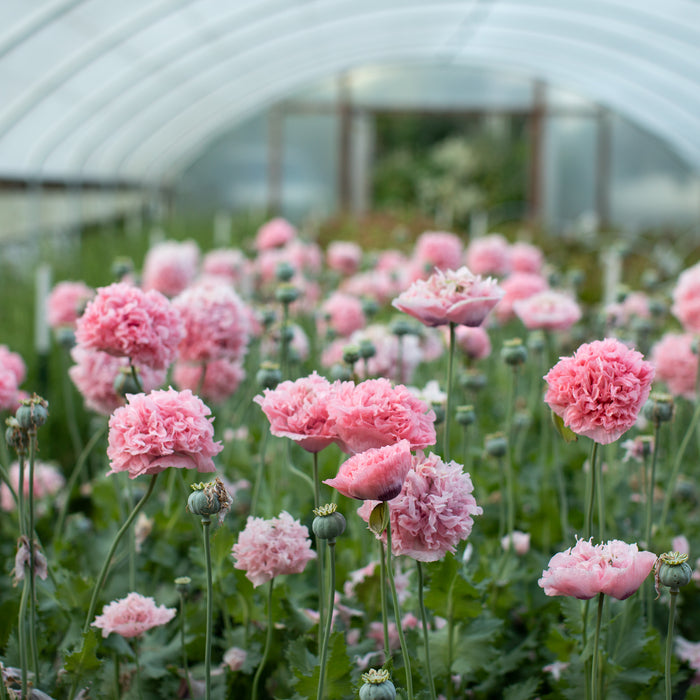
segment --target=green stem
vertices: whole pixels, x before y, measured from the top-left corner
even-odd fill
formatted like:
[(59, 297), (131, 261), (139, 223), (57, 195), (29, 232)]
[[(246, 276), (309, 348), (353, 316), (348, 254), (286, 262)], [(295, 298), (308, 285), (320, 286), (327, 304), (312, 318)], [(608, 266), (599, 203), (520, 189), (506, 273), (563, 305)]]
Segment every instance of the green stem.
[(594, 649), (592, 662), (591, 685), (593, 696), (593, 700), (597, 700), (598, 696), (598, 684), (599, 654), (599, 641), (604, 599), (604, 595), (601, 591), (598, 596), (598, 604), (596, 626), (594, 642)]
[(456, 571), (449, 586), (447, 602), (447, 658), (446, 662), (447, 672), (447, 696), (448, 700), (452, 700), (453, 696), (452, 667), (454, 652), (454, 590), (458, 574)]
[(258, 694), (258, 689), (259, 681), (269, 653), (271, 645), (273, 627), (272, 612), (272, 598), (274, 578), (270, 580), (268, 589), (267, 610), (268, 614), (266, 640), (262, 657), (259, 665), (256, 671), (253, 681), (251, 695), (251, 700), (257, 700)]
[(79, 454), (83, 449), (82, 441), (76, 418), (74, 395), (74, 387), (69, 379), (67, 356), (65, 351), (61, 353), (61, 363), (63, 382), (63, 394), (68, 431), (73, 445), (74, 454)]
[(592, 519), (595, 489), (596, 473), (595, 465), (597, 456), (598, 444), (597, 442), (593, 441), (589, 462), (589, 480), (590, 488), (588, 496), (588, 503), (586, 512), (586, 516), (584, 524), (584, 536), (586, 540), (590, 539), (592, 535)]
[[(128, 535), (128, 568), (129, 590), (133, 591), (136, 590), (136, 558), (135, 535), (133, 528)], [(133, 500), (133, 484), (131, 479), (127, 479), (127, 489), (128, 507), (131, 507)]]
[(596, 474), (596, 493), (598, 504), (598, 524), (599, 528), (598, 533), (598, 538), (600, 542), (605, 542), (605, 500), (603, 484), (602, 467), (602, 460), (598, 459), (595, 464)]
[(111, 563), (112, 558), (120, 541), (129, 528), (136, 517), (143, 507), (153, 491), (158, 474), (154, 474), (146, 492), (137, 504), (128, 518), (117, 533), (105, 559), (94, 589), (85, 622), (83, 628), (83, 634), (87, 633), (95, 612), (98, 597), (107, 576)]
[[(650, 473), (646, 491), (646, 510), (645, 543), (646, 549), (652, 551), (652, 536), (653, 506), (656, 475), (657, 458), (659, 445), (660, 427), (661, 423), (657, 419), (654, 426), (654, 440)], [(647, 624), (652, 626), (653, 614), (653, 599), (646, 585), (642, 590), (647, 610)]]
[(132, 377), (135, 383), (138, 388), (139, 392), (143, 392), (143, 385), (139, 376), (137, 369), (129, 357), (129, 365)]
[(384, 663), (387, 663), (390, 657), (389, 637), (388, 626), (388, 610), (386, 596), (386, 579), (387, 575), (386, 568), (386, 556), (383, 543), (379, 540), (380, 558), (380, 603), (382, 612), (382, 616), (384, 640)]
[(136, 679), (137, 691), (139, 700), (143, 700), (143, 694), (141, 674), (140, 657), (140, 639), (137, 635), (134, 639), (134, 648), (136, 667)]
[(424, 601), (424, 578), (422, 565), (421, 561), (416, 561), (418, 572), (418, 594), (424, 641), (426, 667), (429, 684), (430, 696), (432, 700), (436, 700), (436, 696), (434, 684), (434, 679), (431, 662), (429, 642), (427, 616)]
[(211, 700), (211, 648), (212, 644), (213, 600), (212, 568), (211, 559), (210, 536), (211, 519), (205, 515), (202, 519), (204, 542), (206, 572), (207, 578), (206, 623), (205, 652), (205, 700)]
[(114, 696), (115, 700), (120, 700), (121, 696), (120, 671), (120, 665), (118, 653), (116, 651), (113, 653), (114, 673)]
[(18, 453), (18, 460), (19, 474), (17, 495), (18, 499), (18, 509), (19, 529), (20, 535), (26, 535), (27, 533), (25, 506), (24, 486), (25, 480), (25, 462), (23, 453)]
[(38, 687), (40, 683), (39, 670), (39, 660), (36, 633), (37, 622), (36, 615), (36, 586), (35, 563), (34, 522), (34, 472), (36, 448), (36, 429), (28, 432), (29, 438), (28, 492), (28, 515), (29, 523), (28, 528), (30, 557), (29, 566), (30, 598), (29, 602), (30, 616), (29, 635), (32, 654), (32, 664), (35, 675), (35, 683)]
[(388, 576), (393, 603), (395, 620), (401, 648), (405, 670), (408, 700), (413, 700), (413, 691), (411, 665), (403, 631), (399, 603), (394, 580), (393, 569), (391, 558), (392, 549), (391, 540), (391, 525), (390, 518), (387, 527), (387, 538)]
[(259, 465), (252, 497), (250, 509), (250, 516), (256, 517), (258, 504), (261, 483), (264, 479), (265, 459), (266, 450), (269, 434), (269, 430), (264, 430), (261, 441)]
[(319, 683), (317, 696), (317, 700), (322, 700), (324, 690), (328, 649), (332, 628), (332, 622), (334, 606), (335, 582), (335, 539), (328, 540), (328, 544), (330, 555), (329, 559), (330, 575), (330, 581), (328, 607), (328, 611), (322, 645), (320, 660), (320, 666)]
[[(324, 553), (323, 540), (315, 535), (317, 556), (318, 554), (317, 568), (318, 612), (319, 612), (318, 635), (318, 647), (321, 648), (323, 643), (324, 613)], [(314, 451), (313, 456), (313, 473), (314, 495), (314, 508), (317, 509), (321, 506), (320, 499), (320, 485), (319, 476), (318, 453)]]
[(665, 696), (666, 700), (671, 700), (672, 695), (671, 663), (673, 643), (674, 623), (676, 602), (678, 591), (670, 589), (670, 605), (666, 644), (665, 667)]
[(444, 460), (449, 462), (450, 444), (449, 446), (450, 434), (450, 424), (452, 417), (452, 407), (453, 397), (452, 386), (453, 368), (454, 364), (456, 325), (454, 322), (449, 322), (449, 338), (448, 359), (447, 380), (446, 391), (447, 395), (446, 404), (444, 426), (444, 442), (443, 446)]
[(19, 609), (18, 618), (18, 635), (21, 675), (21, 699), (29, 698), (28, 691), (28, 667), (26, 631), (26, 608), (30, 585), (25, 570), (25, 575)]
[(287, 366), (288, 347), (289, 341), (287, 337), (287, 331), (289, 319), (289, 303), (283, 302), (283, 317), (281, 329), (280, 346), (280, 367), (281, 375), (283, 380), (287, 378)]
[(188, 669), (188, 662), (185, 638), (186, 640), (186, 629), (185, 606), (185, 598), (184, 593), (180, 592), (180, 636), (183, 668), (187, 685), (189, 696), (193, 698), (194, 694), (192, 689), (190, 677)]
[(54, 540), (58, 540), (62, 535), (72, 492), (86, 462), (90, 454), (103, 435), (107, 427), (108, 423), (105, 421), (97, 432), (94, 433), (80, 454), (66, 486), (65, 493), (65, 500), (62, 505), (57, 522), (54, 536)]

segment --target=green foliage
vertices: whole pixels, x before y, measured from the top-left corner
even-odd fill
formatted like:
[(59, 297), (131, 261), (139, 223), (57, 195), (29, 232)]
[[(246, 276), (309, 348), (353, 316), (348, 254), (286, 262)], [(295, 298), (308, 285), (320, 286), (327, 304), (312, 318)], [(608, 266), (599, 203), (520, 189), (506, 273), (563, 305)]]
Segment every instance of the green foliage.
[[(338, 632), (331, 635), (326, 673), (325, 692), (324, 696), (330, 700), (341, 700), (348, 697), (353, 685), (351, 673), (353, 667), (347, 654), (345, 637), (342, 633)], [(292, 668), (297, 679), (294, 685), (295, 692), (302, 697), (312, 698), (317, 695), (320, 671), (317, 658), (307, 652), (305, 657), (302, 652), (288, 652), (287, 657), (291, 662), (298, 661), (302, 655), (301, 663), (296, 663)], [(298, 641), (289, 646), (299, 645)]]

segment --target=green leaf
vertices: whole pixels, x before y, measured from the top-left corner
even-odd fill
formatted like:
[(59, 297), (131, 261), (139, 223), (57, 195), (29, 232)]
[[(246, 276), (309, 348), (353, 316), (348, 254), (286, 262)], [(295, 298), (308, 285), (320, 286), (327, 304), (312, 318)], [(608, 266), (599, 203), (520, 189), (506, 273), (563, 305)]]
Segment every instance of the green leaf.
[(389, 523), (389, 516), (390, 510), (388, 504), (383, 501), (376, 505), (371, 512), (368, 523), (369, 528), (379, 537), (385, 530)]
[(564, 425), (564, 422), (562, 418), (553, 412), (552, 411), (551, 415), (553, 423), (557, 431), (564, 440), (568, 443), (573, 442), (578, 440), (578, 435), (570, 429)]
[(302, 677), (311, 675), (315, 666), (318, 662), (317, 657), (310, 652), (301, 638), (296, 638), (298, 639), (288, 645), (286, 651), (286, 657), (292, 671), (297, 677)]
[(533, 675), (528, 680), (508, 686), (504, 691), (503, 700), (531, 700), (536, 694), (539, 684), (539, 679)]
[(99, 668), (101, 663), (100, 659), (96, 656), (96, 651), (98, 644), (98, 640), (97, 631), (90, 629), (83, 635), (82, 644), (76, 651), (66, 655), (64, 663), (65, 670), (70, 673), (81, 673)]
[[(331, 636), (329, 643), (329, 648), (324, 689), (324, 697), (329, 700), (342, 700), (347, 697), (348, 689), (352, 687), (351, 671), (353, 667), (347, 654), (345, 638), (344, 633), (338, 632)], [(320, 665), (315, 665), (312, 673), (305, 673), (301, 676), (295, 671), (299, 680), (295, 686), (295, 691), (305, 697), (312, 698), (317, 696), (320, 673)]]

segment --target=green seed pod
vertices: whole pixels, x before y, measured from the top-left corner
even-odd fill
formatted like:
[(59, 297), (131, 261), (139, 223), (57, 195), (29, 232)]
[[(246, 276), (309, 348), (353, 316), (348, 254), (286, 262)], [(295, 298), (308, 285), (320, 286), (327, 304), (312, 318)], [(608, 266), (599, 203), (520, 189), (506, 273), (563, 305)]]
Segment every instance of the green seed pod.
[(535, 353), (541, 353), (545, 348), (545, 338), (544, 333), (540, 330), (533, 330), (529, 335), (527, 341), (527, 345), (528, 349)]
[(189, 495), (187, 506), (189, 511), (197, 515), (210, 515), (218, 513), (221, 508), (219, 501), (216, 494), (206, 493), (205, 490), (196, 490)]
[(397, 697), (395, 687), (391, 681), (388, 671), (371, 669), (370, 671), (362, 675), (363, 684), (360, 688), (359, 695), (360, 700), (393, 700)]
[(671, 589), (671, 592), (678, 593), (680, 587), (688, 584), (692, 577), (692, 568), (687, 561), (689, 555), (676, 552), (669, 552), (661, 555), (657, 561), (657, 582)]
[(15, 417), (11, 417), (6, 420), (7, 428), (5, 434), (6, 443), (19, 454), (26, 454), (28, 450), (28, 433), (20, 427)]
[(400, 318), (392, 322), (390, 326), (390, 329), (393, 334), (400, 337), (406, 335), (411, 334), (413, 330), (412, 324), (407, 320)]
[(182, 576), (184, 577), (179, 577), (174, 580), (177, 592), (185, 596), (190, 590), (191, 578), (187, 576)]
[(337, 504), (329, 504), (313, 510), (315, 517), (312, 523), (312, 529), (315, 535), (321, 539), (333, 541), (345, 531), (346, 525), (346, 521), (343, 515), (337, 511)]
[(299, 298), (300, 294), (300, 290), (293, 285), (285, 283), (280, 285), (275, 292), (275, 298), (280, 302), (284, 304), (291, 304)]
[(439, 425), (443, 423), (445, 419), (446, 415), (446, 411), (445, 407), (441, 402), (437, 401), (438, 402), (431, 402), (431, 407), (435, 414), (435, 425)]
[(487, 381), (487, 376), (477, 370), (469, 370), (460, 376), (460, 384), (465, 390), (474, 391), (479, 391), (486, 387)]
[(514, 366), (518, 366), (524, 363), (527, 359), (527, 349), (520, 338), (514, 338), (505, 341), (502, 349), (501, 350), (501, 358), (509, 365)]
[(462, 405), (456, 407), (456, 419), (458, 423), (464, 427), (467, 427), (475, 422), (476, 417), (473, 405)]
[(276, 269), (276, 276), (279, 281), (284, 282), (289, 282), (293, 277), (295, 273), (295, 269), (293, 265), (287, 261), (282, 261), (277, 264)]
[(354, 344), (344, 346), (343, 351), (343, 361), (348, 364), (351, 365), (355, 364), (360, 358), (360, 353), (359, 346)]
[(359, 347), (359, 351), (360, 357), (364, 359), (368, 359), (372, 357), (376, 354), (376, 348), (374, 344), (371, 340), (365, 338), (360, 340)]
[(362, 308), (364, 313), (367, 318), (371, 318), (375, 316), (378, 311), (379, 307), (377, 301), (372, 298), (366, 297), (362, 299)]
[(260, 367), (256, 375), (256, 379), (259, 385), (267, 389), (273, 389), (278, 385), (282, 378), (280, 369), (278, 364), (271, 362), (263, 362)]
[(499, 432), (498, 433), (494, 433), (485, 437), (485, 449), (488, 454), (493, 457), (500, 458), (506, 455), (508, 446), (506, 437), (503, 433)]
[(23, 400), (15, 415), (19, 427), (25, 430), (35, 430), (43, 425), (46, 421), (48, 417), (48, 402), (35, 394), (31, 399)]
[(352, 370), (346, 365), (342, 365), (335, 363), (330, 369), (330, 377), (332, 381), (339, 380), (344, 381), (348, 381), (352, 379)]
[(656, 393), (651, 395), (649, 400), (645, 405), (644, 410), (646, 417), (656, 423), (661, 423), (670, 421), (673, 417), (674, 411), (674, 405), (673, 396), (666, 394), (658, 394)]

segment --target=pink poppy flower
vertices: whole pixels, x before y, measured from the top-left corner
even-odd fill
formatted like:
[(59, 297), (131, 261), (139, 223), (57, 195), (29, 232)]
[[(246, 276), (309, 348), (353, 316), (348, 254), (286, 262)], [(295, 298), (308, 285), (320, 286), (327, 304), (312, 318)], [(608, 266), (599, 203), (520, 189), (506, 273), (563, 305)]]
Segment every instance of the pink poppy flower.
[(680, 273), (677, 284), (673, 291), (673, 302), (671, 311), (680, 321), (687, 333), (700, 333), (700, 262)]
[(368, 449), (392, 444), (407, 439), (412, 449), (421, 449), (436, 444), (435, 414), (424, 402), (419, 400), (403, 385), (394, 386), (385, 378), (365, 380), (354, 387), (350, 382), (340, 386), (328, 404), (329, 419), (334, 423), (336, 433), (342, 442), (341, 449), (349, 453), (358, 453)]
[(334, 241), (329, 244), (326, 253), (326, 260), (328, 267), (344, 276), (354, 275), (358, 270), (362, 260), (362, 249), (357, 243), (346, 241)]
[(511, 253), (510, 246), (506, 238), (500, 234), (494, 233), (472, 239), (467, 248), (465, 255), (466, 266), (476, 274), (483, 275), (493, 274), (500, 276), (508, 274), (511, 270)]
[(568, 295), (554, 290), (546, 290), (514, 302), (513, 309), (518, 317), (529, 330), (538, 329), (556, 331), (566, 331), (581, 318), (582, 312), (577, 302)]
[(394, 499), (401, 491), (404, 480), (412, 465), (411, 445), (406, 439), (394, 444), (366, 450), (351, 457), (342, 464), (335, 478), (324, 480), (324, 483), (336, 489), (345, 496), (362, 500), (387, 501)]
[(173, 307), (180, 315), (184, 326), (185, 334), (178, 347), (180, 359), (189, 362), (207, 362), (215, 360), (225, 360), (241, 363), (245, 356), (250, 337), (249, 313), (244, 303), (232, 288), (226, 285), (198, 285), (184, 291), (171, 302)]
[(296, 238), (297, 232), (295, 227), (285, 219), (278, 217), (272, 219), (261, 226), (258, 230), (255, 241), (255, 246), (258, 252), (279, 247), (286, 245)]
[(256, 587), (280, 575), (303, 572), (308, 562), (317, 556), (311, 548), (308, 529), (286, 512), (282, 512), (279, 517), (267, 520), (249, 516), (245, 528), (239, 535), (237, 543), (233, 545), (232, 554), (235, 561), (234, 568), (245, 571), (245, 575)]
[(142, 273), (142, 287), (144, 291), (155, 290), (169, 297), (173, 297), (180, 293), (194, 281), (198, 271), (200, 252), (197, 244), (193, 241), (164, 241), (152, 246), (147, 253), (144, 261)]
[(227, 280), (230, 284), (234, 285), (238, 288), (245, 288), (250, 282), (248, 277), (249, 273), (249, 262), (241, 250), (234, 248), (213, 249), (206, 253), (202, 261), (202, 271), (204, 275), (211, 276)]
[(253, 400), (258, 403), (269, 420), (271, 433), (276, 436), (290, 438), (309, 452), (316, 453), (333, 443), (340, 442), (333, 423), (329, 418), (328, 408), (339, 385), (334, 385), (314, 371), (311, 375), (292, 381), (284, 381), (274, 389), (265, 389), (262, 395), (257, 395)]
[(86, 304), (95, 294), (94, 289), (79, 281), (63, 281), (56, 284), (47, 298), (46, 303), (48, 324), (53, 330), (63, 326), (74, 328), (78, 317), (82, 312)]
[(446, 270), (438, 270), (426, 280), (418, 280), (391, 302), (394, 307), (412, 316), (428, 326), (434, 326), (454, 323), (469, 326), (479, 326), (503, 295), (503, 291), (492, 278), (483, 279), (463, 266), (458, 271)]
[[(89, 409), (103, 415), (109, 415), (117, 408), (125, 404), (125, 398), (114, 390), (115, 382), (120, 372), (129, 368), (128, 358), (113, 356), (101, 351), (87, 349), (80, 345), (76, 345), (71, 350), (71, 356), (75, 364), (68, 369), (68, 375), (80, 393)], [(149, 392), (162, 386), (167, 374), (167, 369), (154, 369), (145, 365), (138, 368), (138, 373), (144, 392)]]
[(643, 405), (649, 395), (654, 374), (653, 364), (643, 360), (642, 354), (628, 348), (615, 338), (581, 345), (572, 357), (563, 357), (544, 378), (548, 384), (545, 401), (573, 432), (586, 436), (601, 444), (608, 444), (616, 440), (634, 424)]
[(203, 363), (205, 367), (204, 382), (200, 382), (203, 369), (202, 364), (190, 364), (183, 362), (176, 362), (173, 369), (173, 380), (180, 390), (188, 389), (193, 392), (197, 391), (201, 384), (201, 396), (215, 404), (222, 403), (235, 394), (246, 375), (243, 365), (239, 362), (220, 359)]
[(227, 668), (234, 672), (240, 670), (244, 665), (247, 658), (247, 651), (238, 647), (231, 647), (224, 652), (222, 666)]
[[(291, 332), (291, 338), (288, 342), (288, 349), (295, 362), (304, 362), (309, 358), (310, 352), (310, 342), (308, 336), (303, 328), (299, 325), (295, 323), (287, 323), (287, 333)], [(279, 357), (279, 347), (281, 331), (281, 326), (275, 326), (263, 337), (261, 347), (261, 353), (263, 357)]]
[(110, 418), (107, 455), (110, 459), (111, 470), (107, 474), (127, 471), (132, 479), (143, 474), (156, 474), (169, 467), (189, 469), (196, 469), (200, 472), (215, 472), (213, 457), (223, 449), (220, 443), (213, 441), (213, 418), (208, 418), (212, 411), (188, 389), (181, 392), (169, 389), (153, 391), (149, 394), (127, 395), (127, 404), (117, 409)]
[(380, 305), (386, 304), (397, 294), (401, 291), (400, 285), (390, 272), (374, 269), (370, 271), (357, 273), (343, 280), (339, 286), (339, 291), (360, 298), (369, 298), (374, 300)]
[(547, 280), (538, 274), (521, 272), (519, 273), (513, 273), (500, 283), (504, 293), (502, 298), (494, 310), (494, 314), (500, 323), (505, 323), (516, 316), (512, 305), (517, 301), (528, 298), (533, 295), (546, 290), (549, 286)]
[(14, 411), (18, 405), (19, 399), (19, 389), (15, 372), (9, 367), (0, 364), (0, 411)]
[(529, 243), (519, 241), (512, 244), (509, 251), (510, 255), (511, 271), (514, 273), (519, 272), (526, 273), (541, 274), (544, 264), (544, 257), (541, 249)]
[[(463, 473), (463, 466), (453, 461), (447, 463), (431, 452), (427, 457), (421, 454), (412, 459), (412, 466), (405, 478), (399, 495), (391, 500), (390, 515), (392, 534), (392, 551), (394, 555), (405, 555), (419, 561), (428, 562), (441, 560), (448, 552), (454, 553), (458, 543), (470, 535), (473, 525), (473, 517), (483, 513), (472, 494), (473, 486), (469, 473)], [(368, 500), (357, 511), (366, 522), (376, 502)], [(381, 537), (386, 542), (386, 533)]]
[(625, 296), (624, 300), (618, 303), (610, 304), (605, 307), (605, 313), (607, 322), (615, 326), (626, 326), (633, 318), (648, 319), (652, 316), (649, 306), (649, 299), (647, 295), (641, 292), (631, 292)]
[(700, 684), (700, 642), (691, 642), (677, 635), (675, 642), (675, 648), (676, 654), (681, 661), (687, 662), (689, 666), (695, 673), (691, 681), (694, 686)]
[(184, 334), (183, 326), (179, 314), (172, 306), (166, 297), (156, 290), (145, 292), (126, 283), (116, 283), (107, 287), (99, 288), (96, 295), (77, 322), (76, 341), (88, 349), (103, 351), (115, 356), (128, 357), (133, 363), (159, 369), (167, 368), (175, 358), (178, 345)]
[(698, 370), (698, 355), (693, 352), (694, 337), (691, 333), (683, 334), (666, 333), (657, 343), (652, 346), (650, 359), (656, 370), (656, 377), (667, 385), (669, 392), (675, 396), (682, 396), (693, 401), (696, 394), (696, 382)]
[(491, 342), (487, 331), (481, 326), (473, 327), (461, 326), (457, 326), (455, 335), (456, 345), (466, 356), (472, 360), (476, 360), (483, 359), (489, 356), (491, 352)]
[(340, 292), (334, 292), (322, 305), (320, 311), (319, 335), (323, 336), (329, 326), (338, 336), (346, 338), (366, 325), (366, 320), (361, 301), (357, 298)]
[(0, 345), (0, 368), (3, 368), (11, 372), (15, 379), (18, 386), (22, 384), (26, 376), (26, 365), (20, 354), (12, 351), (5, 345)]
[(437, 232), (429, 231), (421, 234), (416, 241), (413, 258), (416, 263), (428, 274), (432, 273), (434, 269), (451, 270), (458, 269), (461, 265), (463, 253), (463, 245), (461, 239), (456, 234), (448, 232)]
[(639, 551), (636, 544), (628, 544), (618, 539), (594, 546), (590, 541), (579, 539), (574, 547), (554, 555), (538, 583), (547, 596), (565, 595), (587, 600), (602, 593), (623, 601), (637, 591), (654, 567), (657, 558), (654, 553), (647, 551)]
[(501, 545), (504, 551), (509, 551), (512, 542), (514, 552), (519, 556), (523, 556), (528, 553), (530, 546), (530, 534), (516, 530), (501, 538)]
[[(34, 498), (38, 500), (50, 499), (60, 493), (65, 484), (65, 478), (59, 469), (52, 464), (37, 460), (34, 465), (33, 483)], [(0, 486), (0, 508), (5, 511), (13, 511), (15, 507), (15, 501), (7, 485), (3, 482)], [(18, 493), (19, 487), (19, 462), (13, 462), (10, 466), (8, 472), (11, 484), (15, 492)], [(25, 463), (23, 490), (25, 497), (28, 497), (29, 489), (28, 467)]]
[(176, 608), (167, 608), (163, 605), (157, 606), (153, 598), (143, 596), (137, 593), (132, 592), (122, 599), (114, 601), (104, 606), (102, 613), (96, 617), (92, 626), (102, 629), (102, 636), (106, 637), (113, 632), (127, 638), (139, 637), (145, 632), (155, 627), (167, 624), (176, 614)]

